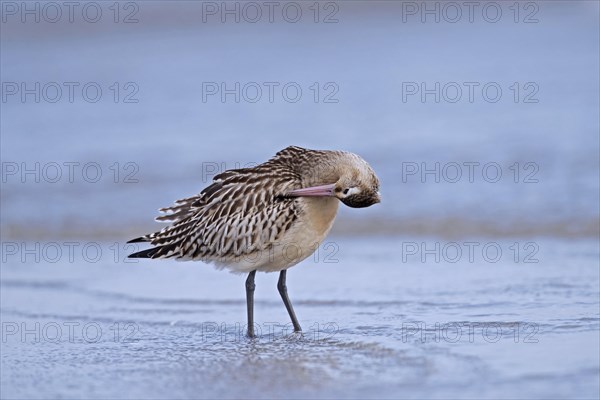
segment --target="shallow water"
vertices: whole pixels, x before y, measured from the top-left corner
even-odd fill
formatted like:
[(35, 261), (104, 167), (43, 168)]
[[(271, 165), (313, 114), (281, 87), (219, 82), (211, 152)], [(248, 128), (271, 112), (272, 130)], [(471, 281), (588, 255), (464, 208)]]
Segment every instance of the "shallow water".
[[(107, 253), (96, 263), (86, 262), (78, 256), (52, 264), (30, 260), (24, 264), (11, 255), (2, 268), (2, 391), (5, 398), (235, 398), (312, 397), (427, 398), (594, 398), (599, 395), (599, 297), (598, 244), (593, 241), (538, 241), (537, 264), (505, 257), (496, 262), (462, 256), (456, 263), (429, 258), (425, 264), (411, 251), (397, 252), (415, 239), (396, 237), (376, 238), (331, 238), (327, 245), (336, 247), (336, 255), (307, 260), (288, 272), (289, 292), (304, 331), (302, 336), (291, 334), (286, 312), (276, 292), (276, 274), (258, 274), (255, 313), (260, 335), (252, 341), (244, 336), (245, 312), (243, 277), (219, 271), (200, 263), (155, 262), (117, 263)], [(494, 241), (504, 251), (514, 243)], [(423, 239), (429, 248), (435, 248), (436, 239)], [(104, 250), (113, 244), (101, 243)]]

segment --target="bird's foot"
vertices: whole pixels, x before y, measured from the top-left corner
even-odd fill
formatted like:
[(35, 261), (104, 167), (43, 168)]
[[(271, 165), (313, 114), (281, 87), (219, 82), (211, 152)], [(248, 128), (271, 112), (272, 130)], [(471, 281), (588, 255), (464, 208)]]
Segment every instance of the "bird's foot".
[(303, 330), (295, 330), (291, 332), (290, 332), (285, 335), (284, 334), (284, 339), (291, 341), (302, 341), (305, 337), (303, 332), (301, 331)]

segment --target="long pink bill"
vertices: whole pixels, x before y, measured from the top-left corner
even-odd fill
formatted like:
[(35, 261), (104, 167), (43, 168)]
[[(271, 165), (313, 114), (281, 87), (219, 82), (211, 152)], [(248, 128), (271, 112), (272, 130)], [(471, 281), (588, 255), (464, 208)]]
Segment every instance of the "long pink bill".
[(293, 190), (287, 193), (287, 196), (294, 197), (328, 197), (334, 195), (335, 184), (329, 184), (325, 185), (305, 188)]

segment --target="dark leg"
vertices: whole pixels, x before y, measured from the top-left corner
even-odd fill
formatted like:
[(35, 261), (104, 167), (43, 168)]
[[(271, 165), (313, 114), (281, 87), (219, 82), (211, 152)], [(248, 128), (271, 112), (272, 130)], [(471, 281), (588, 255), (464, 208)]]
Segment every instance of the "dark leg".
[(280, 275), (277, 287), (285, 306), (292, 321), (294, 327), (294, 331), (297, 332), (301, 331), (301, 328), (299, 324), (294, 311), (292, 305), (288, 296), (286, 282), (286, 270), (281, 270)]
[(248, 336), (252, 338), (254, 337), (254, 321), (253, 314), (254, 298), (255, 284), (254, 280), (256, 272), (255, 270), (250, 272), (245, 283), (246, 288), (247, 310), (248, 329), (247, 332)]

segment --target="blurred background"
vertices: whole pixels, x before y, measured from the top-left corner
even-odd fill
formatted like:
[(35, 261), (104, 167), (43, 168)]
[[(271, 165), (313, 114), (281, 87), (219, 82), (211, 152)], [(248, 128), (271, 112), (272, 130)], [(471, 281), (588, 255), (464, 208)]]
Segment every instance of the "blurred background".
[[(599, 5), (595, 1), (477, 2), (330, 1), (262, 2), (144, 1), (132, 2), (2, 2), (1, 48), (2, 268), (2, 395), (13, 398), (51, 397), (170, 398), (225, 397), (416, 397), (593, 398), (598, 396), (599, 210)], [(201, 191), (219, 171), (260, 164), (288, 145), (357, 152), (371, 164), (381, 179), (382, 204), (364, 210), (341, 208), (330, 238), (318, 254), (291, 271), (288, 285), (304, 327), (336, 321), (332, 339), (292, 344), (282, 339), (258, 342), (197, 339), (208, 320), (232, 326), (244, 320), (243, 279), (200, 264), (148, 262), (126, 263), (125, 255), (136, 250), (126, 240), (161, 228), (152, 220), (158, 208)], [(424, 341), (404, 328), (415, 321), (436, 324), (472, 322), (535, 326), (539, 341), (528, 345), (505, 337), (502, 346), (484, 341)], [(258, 277), (258, 320), (288, 322), (274, 287), (276, 276)], [(496, 263), (481, 255), (470, 260), (464, 251), (456, 263), (435, 247), (470, 242), (497, 245), (505, 255)], [(79, 336), (71, 343), (64, 323), (99, 324), (105, 332), (96, 343)], [(135, 341), (114, 340), (114, 324), (135, 324)], [(43, 327), (62, 326), (59, 342), (48, 341)], [(84, 252), (91, 246), (102, 254), (97, 259)], [(427, 259), (428, 247), (438, 254)]]

